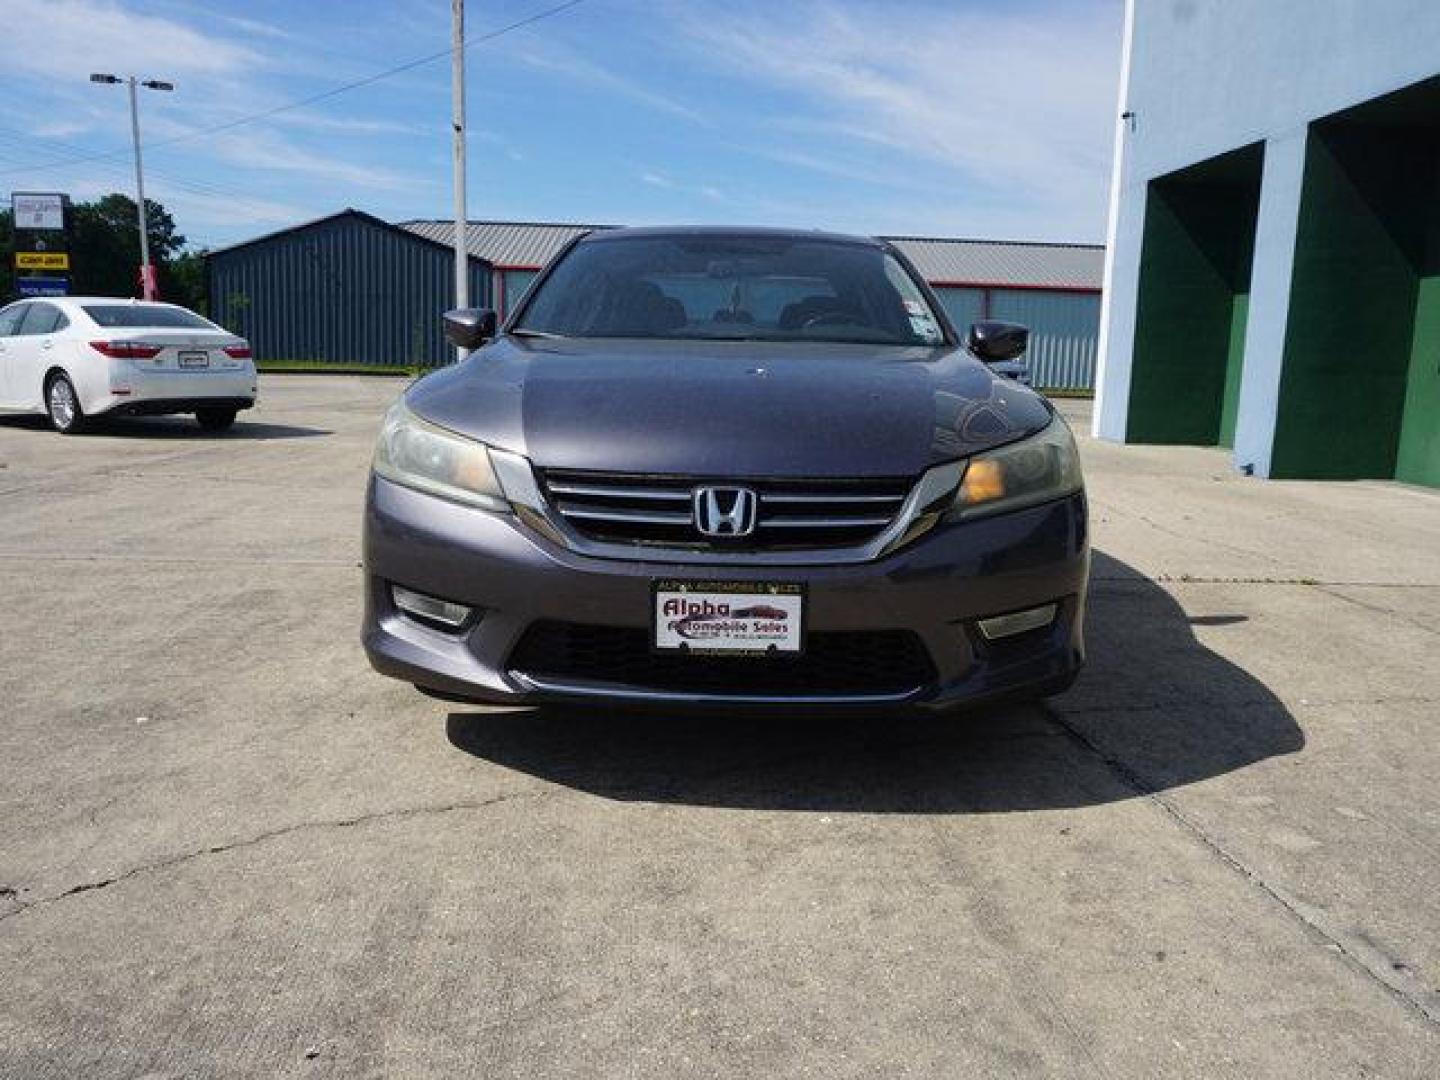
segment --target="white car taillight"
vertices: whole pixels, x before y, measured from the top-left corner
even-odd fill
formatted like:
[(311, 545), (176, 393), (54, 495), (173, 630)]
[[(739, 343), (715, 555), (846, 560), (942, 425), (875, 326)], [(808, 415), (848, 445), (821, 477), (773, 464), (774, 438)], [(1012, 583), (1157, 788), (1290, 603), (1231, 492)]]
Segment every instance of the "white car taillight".
[(133, 341), (91, 341), (89, 346), (109, 358), (122, 359), (152, 359), (162, 351), (162, 346)]

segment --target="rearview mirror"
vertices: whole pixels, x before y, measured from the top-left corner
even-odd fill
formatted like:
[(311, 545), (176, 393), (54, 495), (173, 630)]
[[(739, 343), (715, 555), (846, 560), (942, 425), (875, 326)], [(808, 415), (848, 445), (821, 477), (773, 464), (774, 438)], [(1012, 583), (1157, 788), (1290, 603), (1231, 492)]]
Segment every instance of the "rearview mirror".
[(444, 331), (448, 341), (459, 348), (475, 349), (495, 336), (497, 328), (497, 317), (494, 309), (466, 308), (446, 312), (443, 317)]
[(1015, 359), (1022, 355), (1028, 347), (1029, 328), (1019, 324), (997, 321), (977, 321), (970, 326), (966, 342), (967, 348), (984, 362), (994, 362)]

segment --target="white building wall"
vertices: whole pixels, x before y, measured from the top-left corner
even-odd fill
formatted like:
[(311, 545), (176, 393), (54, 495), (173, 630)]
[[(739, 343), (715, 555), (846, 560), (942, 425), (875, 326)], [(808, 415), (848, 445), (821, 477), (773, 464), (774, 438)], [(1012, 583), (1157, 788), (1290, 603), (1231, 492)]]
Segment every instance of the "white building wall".
[(1132, 122), (1119, 125), (1094, 428), (1096, 436), (1122, 441), (1125, 433), (1146, 191), (1150, 180), (1264, 139), (1268, 146), (1236, 437), (1236, 461), (1264, 476), (1268, 468), (1299, 196), (1305, 134), (1311, 121), (1440, 73), (1440, 0), (1129, 0), (1126, 59), (1119, 112), (1135, 114)]

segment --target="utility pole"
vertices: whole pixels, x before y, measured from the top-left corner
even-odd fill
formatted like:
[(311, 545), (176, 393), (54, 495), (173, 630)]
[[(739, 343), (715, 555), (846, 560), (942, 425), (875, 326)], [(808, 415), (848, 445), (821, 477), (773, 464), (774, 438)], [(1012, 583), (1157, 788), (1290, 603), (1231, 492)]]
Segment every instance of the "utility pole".
[(141, 257), (140, 278), (143, 299), (154, 300), (158, 295), (155, 270), (150, 259), (146, 205), (143, 183), (143, 169), (138, 110), (137, 86), (159, 91), (174, 91), (173, 83), (157, 80), (139, 81), (132, 75), (122, 78), (113, 74), (91, 74), (90, 79), (93, 83), (110, 84), (126, 83), (128, 89), (136, 179), (139, 236)]
[(154, 273), (150, 258), (148, 238), (148, 227), (144, 189), (142, 155), (139, 130), (136, 78), (131, 75), (128, 79), (128, 87), (132, 126), (137, 195), (138, 221), (140, 235), (142, 296), (146, 300), (153, 300), (157, 291)]
[[(452, 121), (453, 153), (455, 284), (455, 305), (457, 309), (469, 307), (468, 268), (468, 224), (466, 202), (466, 156), (464, 0), (452, 0)], [(457, 359), (463, 359), (466, 351), (458, 348)]]

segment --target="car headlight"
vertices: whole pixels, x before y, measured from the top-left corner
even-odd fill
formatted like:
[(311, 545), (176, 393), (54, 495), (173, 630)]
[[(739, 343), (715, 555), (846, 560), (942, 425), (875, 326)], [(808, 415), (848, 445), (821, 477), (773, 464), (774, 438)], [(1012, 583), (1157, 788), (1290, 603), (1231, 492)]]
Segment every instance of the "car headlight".
[(1067, 424), (1057, 414), (1045, 429), (1026, 439), (977, 455), (970, 459), (953, 503), (946, 516), (952, 522), (1016, 510), (1064, 497), (1082, 489), (1083, 483), (1077, 447)]
[(407, 408), (402, 400), (393, 405), (385, 417), (374, 455), (373, 472), (396, 483), (461, 503), (495, 511), (507, 511), (510, 507), (494, 471), (487, 448), (479, 442), (463, 437), (420, 419)]

